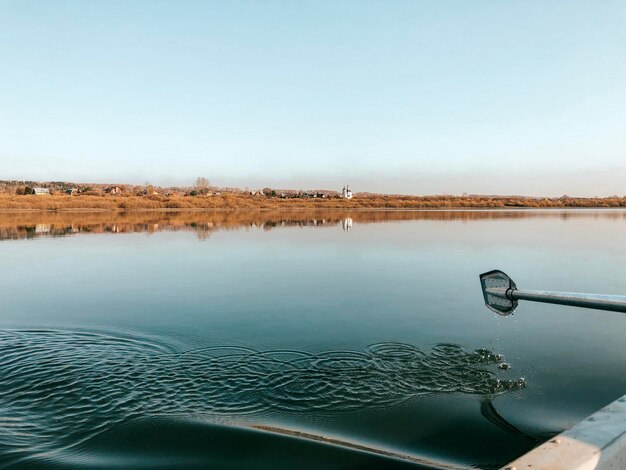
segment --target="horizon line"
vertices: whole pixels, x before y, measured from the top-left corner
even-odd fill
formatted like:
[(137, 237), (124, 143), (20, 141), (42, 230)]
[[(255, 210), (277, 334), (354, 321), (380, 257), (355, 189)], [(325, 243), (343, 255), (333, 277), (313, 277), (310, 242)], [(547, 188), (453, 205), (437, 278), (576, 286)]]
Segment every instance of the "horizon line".
[[(488, 193), (464, 192), (460, 194), (454, 194), (449, 192), (416, 194), (412, 193), (401, 193), (366, 191), (353, 191), (353, 195), (397, 197), (443, 197), (460, 198), (464, 197), (501, 198), (554, 199), (568, 198), (577, 199), (599, 199), (626, 198), (626, 195), (586, 196), (580, 196), (565, 194), (557, 196), (531, 195), (508, 193)], [(41, 181), (25, 179), (0, 179), (0, 185), (21, 186), (29, 183), (38, 184), (45, 188), (50, 185), (76, 187), (81, 186), (86, 187), (90, 186), (101, 187), (121, 186), (128, 187), (146, 187), (150, 186), (157, 189), (170, 190), (182, 190), (194, 188), (199, 186), (193, 184), (183, 185), (165, 185), (146, 182), (142, 184), (115, 182), (81, 182), (57, 180)], [(240, 192), (261, 191), (267, 188), (277, 191), (290, 192), (298, 192), (321, 191), (340, 193), (341, 190), (322, 188), (295, 189), (291, 188), (272, 187), (265, 185), (254, 190), (249, 187), (229, 186), (220, 186), (209, 183), (209, 187), (213, 190), (228, 192)]]

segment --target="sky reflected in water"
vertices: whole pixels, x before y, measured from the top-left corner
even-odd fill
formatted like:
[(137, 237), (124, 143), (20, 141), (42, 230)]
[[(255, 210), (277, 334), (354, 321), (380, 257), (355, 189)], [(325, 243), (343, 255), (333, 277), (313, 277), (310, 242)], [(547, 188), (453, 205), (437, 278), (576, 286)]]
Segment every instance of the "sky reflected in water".
[[(623, 315), (549, 305), (521, 303), (515, 315), (502, 319), (484, 308), (477, 274), (495, 268), (505, 270), (520, 288), (626, 294), (625, 211), (609, 210), (525, 211), (258, 211), (110, 213), (5, 213), (0, 215), (0, 257), (5, 268), (0, 276), (0, 324), (1, 376), (0, 463), (25, 462), (53, 467), (130, 463), (249, 466), (236, 445), (245, 443), (252, 453), (287, 469), (306, 455), (313, 468), (329, 465), (436, 465), (498, 467), (626, 393), (625, 321)], [(323, 435), (338, 442), (333, 448), (306, 436)], [(209, 445), (227, 433), (228, 444)], [(498, 367), (504, 360), (512, 367), (505, 371)], [(363, 448), (374, 449), (378, 455), (363, 454)]]

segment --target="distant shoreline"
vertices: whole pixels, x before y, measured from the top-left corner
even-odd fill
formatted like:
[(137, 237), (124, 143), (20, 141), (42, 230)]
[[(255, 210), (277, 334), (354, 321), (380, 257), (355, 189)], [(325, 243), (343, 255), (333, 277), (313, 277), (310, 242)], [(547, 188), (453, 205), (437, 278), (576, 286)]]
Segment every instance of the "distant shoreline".
[(251, 209), (260, 210), (283, 209), (332, 209), (419, 210), (516, 209), (626, 208), (626, 197), (588, 198), (563, 197), (557, 198), (538, 198), (507, 196), (394, 196), (377, 195), (357, 196), (351, 199), (331, 198), (284, 198), (253, 195), (223, 193), (219, 195), (202, 196), (126, 195), (104, 195), (100, 196), (84, 195), (0, 195), (0, 211), (101, 211), (105, 212), (136, 211), (242, 210)]

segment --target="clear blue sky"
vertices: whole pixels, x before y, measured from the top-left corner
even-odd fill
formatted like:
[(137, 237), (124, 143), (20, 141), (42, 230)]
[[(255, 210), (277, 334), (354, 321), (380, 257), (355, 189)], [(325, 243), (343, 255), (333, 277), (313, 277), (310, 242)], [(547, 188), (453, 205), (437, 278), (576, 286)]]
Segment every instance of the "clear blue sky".
[(207, 176), (213, 184), (256, 187), (335, 188), (350, 182), (355, 190), (418, 194), (433, 193), (478, 193), (603, 195), (626, 194), (626, 1), (412, 1), (92, 1), (0, 1), (0, 179), (107, 181), (165, 184), (188, 184), (197, 176)]

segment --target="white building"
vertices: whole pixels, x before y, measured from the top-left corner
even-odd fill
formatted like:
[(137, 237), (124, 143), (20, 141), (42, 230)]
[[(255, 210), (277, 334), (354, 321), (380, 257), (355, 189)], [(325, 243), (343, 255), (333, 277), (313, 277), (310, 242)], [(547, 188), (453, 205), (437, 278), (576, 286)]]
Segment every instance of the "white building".
[(33, 194), (38, 195), (50, 195), (50, 192), (48, 188), (44, 188), (37, 187), (33, 188)]
[(352, 192), (349, 186), (350, 185), (347, 185), (343, 187), (342, 191), (342, 195), (341, 197), (346, 199), (350, 199), (354, 196), (352, 196)]

